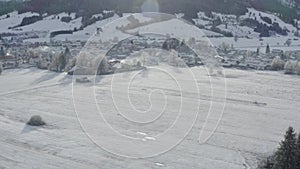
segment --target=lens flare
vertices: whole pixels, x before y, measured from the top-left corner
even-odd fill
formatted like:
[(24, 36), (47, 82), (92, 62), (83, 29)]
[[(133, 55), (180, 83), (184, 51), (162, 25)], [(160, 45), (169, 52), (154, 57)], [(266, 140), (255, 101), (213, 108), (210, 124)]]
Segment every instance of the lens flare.
[(146, 0), (141, 7), (141, 11), (144, 12), (159, 12), (159, 5), (157, 1), (158, 0)]

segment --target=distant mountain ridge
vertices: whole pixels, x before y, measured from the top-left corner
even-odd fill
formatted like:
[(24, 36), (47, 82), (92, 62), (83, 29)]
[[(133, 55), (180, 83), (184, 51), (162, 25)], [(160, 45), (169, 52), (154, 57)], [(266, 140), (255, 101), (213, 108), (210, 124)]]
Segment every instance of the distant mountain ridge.
[[(184, 13), (186, 19), (190, 20), (196, 17), (199, 11), (211, 12), (212, 11), (227, 14), (242, 15), (246, 13), (248, 8), (253, 8), (262, 11), (268, 11), (278, 13), (280, 18), (287, 22), (291, 23), (293, 19), (300, 18), (300, 12), (299, 8), (300, 0), (153, 0), (153, 2), (157, 2), (159, 7), (160, 12), (175, 14), (173, 13)], [(21, 13), (31, 11), (42, 14), (46, 13), (51, 14), (57, 14), (63, 12), (74, 12), (81, 16), (90, 16), (101, 12), (104, 10), (113, 10), (118, 13), (141, 12), (141, 6), (147, 0), (34, 0), (23, 2), (14, 0), (7, 2), (0, 2), (0, 14), (11, 12), (13, 10), (17, 10)]]
[[(190, 21), (201, 29), (206, 31), (207, 36), (222, 37), (238, 37), (251, 38), (280, 36), (299, 37), (300, 21), (299, 0), (196, 0), (162, 0), (158, 1), (154, 0), (62, 0), (34, 0), (23, 2), (14, 0), (7, 2), (0, 2), (0, 33), (15, 33), (15, 34), (27, 32), (31, 30), (37, 32), (47, 32), (50, 37), (67, 34), (80, 34), (80, 36), (86, 36), (93, 32), (100, 23), (110, 18), (117, 18), (126, 13), (142, 12), (142, 8), (144, 1), (156, 3), (160, 12), (173, 14), (178, 13), (183, 13), (184, 18)], [(1, 14), (1, 9), (7, 13)], [(11, 10), (18, 10), (14, 12), (7, 12)], [(2, 8), (4, 3), (7, 9)], [(87, 31), (87, 27), (92, 30)]]

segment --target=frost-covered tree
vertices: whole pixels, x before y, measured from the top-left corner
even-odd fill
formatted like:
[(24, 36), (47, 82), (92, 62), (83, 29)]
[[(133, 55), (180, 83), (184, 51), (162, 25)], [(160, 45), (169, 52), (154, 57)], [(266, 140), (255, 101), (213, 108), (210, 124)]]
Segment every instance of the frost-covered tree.
[(296, 134), (293, 128), (291, 127), (289, 127), (285, 134), (284, 139), (285, 140), (281, 141), (280, 146), (278, 149), (278, 150), (275, 155), (275, 161), (273, 169), (295, 169), (296, 163), (296, 139)]
[(108, 61), (106, 57), (103, 57), (102, 59), (101, 57), (101, 61), (98, 68), (97, 73), (97, 74), (101, 75), (102, 74), (107, 74), (109, 71), (109, 66)]
[(230, 50), (230, 45), (226, 44), (227, 43), (222, 42), (222, 44), (218, 47), (226, 53)]
[(284, 69), (284, 60), (283, 62), (279, 56), (276, 56), (273, 60), (271, 64), (271, 65), (272, 70), (277, 70), (275, 71), (282, 70)]
[(49, 67), (50, 70), (54, 71), (61, 72), (66, 70), (66, 67), (69, 61), (70, 56), (68, 48), (66, 48), (65, 52), (61, 52), (60, 54), (52, 56), (51, 63)]
[(51, 65), (50, 63), (49, 70), (54, 71), (56, 71), (56, 73), (59, 69), (59, 58), (58, 60), (59, 56), (57, 55), (53, 55), (52, 58)]
[(293, 74), (294, 72), (294, 62), (292, 61), (288, 61), (285, 63), (284, 70), (286, 74)]
[(300, 75), (300, 63), (296, 61), (289, 61), (285, 63), (284, 69), (286, 74), (296, 74)]
[(41, 69), (42, 68), (42, 64), (43, 60), (40, 56), (37, 64), (37, 68)]

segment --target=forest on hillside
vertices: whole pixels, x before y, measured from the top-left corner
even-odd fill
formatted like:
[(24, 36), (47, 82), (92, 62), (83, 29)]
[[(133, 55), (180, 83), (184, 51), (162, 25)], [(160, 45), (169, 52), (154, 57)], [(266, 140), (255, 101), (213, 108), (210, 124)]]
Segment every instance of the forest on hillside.
[[(172, 14), (177, 13), (185, 13), (185, 19), (190, 20), (197, 17), (197, 12), (201, 11), (208, 12), (212, 11), (227, 14), (242, 15), (247, 12), (247, 8), (252, 7), (261, 11), (268, 11), (276, 13), (285, 21), (291, 23), (293, 19), (300, 18), (300, 12), (299, 8), (300, 0), (295, 0), (296, 6), (293, 7), (284, 5), (280, 2), (275, 0), (165, 0), (156, 2), (159, 4), (159, 11)], [(147, 0), (33, 0), (22, 2), (15, 0), (7, 2), (0, 2), (0, 15), (17, 9), (21, 13), (31, 11), (41, 13), (56, 14), (62, 12), (74, 12), (78, 14), (78, 16), (90, 16), (97, 13), (100, 13), (104, 10), (113, 10), (117, 13), (134, 12), (141, 12), (141, 6)]]

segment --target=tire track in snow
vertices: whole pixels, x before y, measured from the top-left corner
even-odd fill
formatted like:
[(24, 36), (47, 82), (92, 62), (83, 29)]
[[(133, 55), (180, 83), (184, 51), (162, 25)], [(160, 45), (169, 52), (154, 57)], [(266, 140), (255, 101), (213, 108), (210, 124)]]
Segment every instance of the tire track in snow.
[[(221, 146), (207, 143), (205, 144), (215, 147), (217, 147), (225, 149), (232, 151), (237, 152), (241, 158), (242, 161), (241, 162), (244, 168), (242, 169), (252, 169), (248, 162), (247, 162), (245, 157), (242, 155), (242, 151), (238, 149), (226, 147), (225, 146)], [(250, 153), (254, 153), (252, 152), (247, 152)]]
[(242, 162), (244, 167), (244, 169), (251, 169), (250, 165), (246, 162), (246, 158), (242, 155), (240, 150), (238, 150), (238, 152), (241, 158), (242, 158)]
[(23, 89), (11, 91), (2, 93), (0, 93), (0, 96), (2, 96), (14, 94), (20, 93), (33, 90), (44, 88), (58, 86), (63, 84), (65, 83), (53, 83), (55, 84), (43, 85), (30, 88)]

